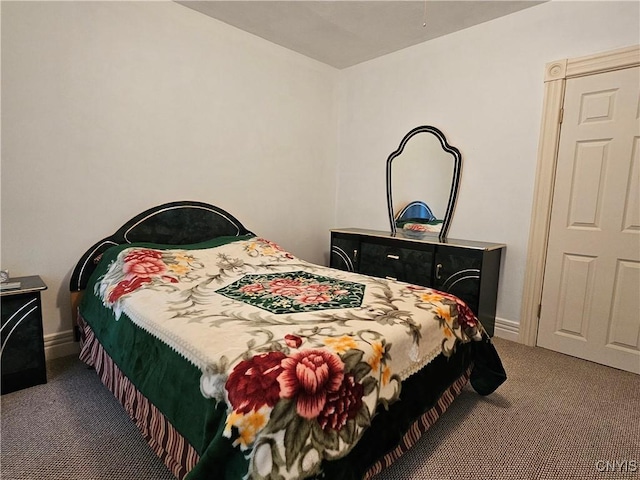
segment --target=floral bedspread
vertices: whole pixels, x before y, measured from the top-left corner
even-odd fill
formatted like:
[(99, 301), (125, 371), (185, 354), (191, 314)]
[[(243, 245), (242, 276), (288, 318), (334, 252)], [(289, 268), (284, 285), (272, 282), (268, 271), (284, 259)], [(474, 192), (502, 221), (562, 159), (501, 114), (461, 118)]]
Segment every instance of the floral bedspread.
[(213, 248), (198, 250), (162, 249), (135, 247), (123, 249), (94, 288), (106, 307), (114, 310), (116, 320), (124, 312), (134, 323), (175, 350), (202, 371), (200, 389), (203, 396), (227, 403), (227, 415), (224, 434), (249, 457), (248, 479), (299, 479), (317, 473), (322, 460), (346, 456), (370, 423), (378, 405), (388, 405), (399, 397), (402, 381), (442, 353), (449, 356), (458, 343), (481, 339), (483, 329), (467, 306), (455, 297), (426, 288), (322, 267), (298, 259), (272, 242), (261, 238), (249, 238)]

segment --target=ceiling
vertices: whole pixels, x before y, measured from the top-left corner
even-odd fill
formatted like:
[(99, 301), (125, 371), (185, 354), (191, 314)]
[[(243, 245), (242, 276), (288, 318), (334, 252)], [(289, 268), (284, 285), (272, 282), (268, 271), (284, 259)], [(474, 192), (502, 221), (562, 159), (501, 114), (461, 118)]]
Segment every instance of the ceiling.
[(267, 40), (340, 69), (347, 67), (441, 36), (540, 4), (545, 2), (520, 0), (460, 1), (456, 0), (386, 1), (348, 1), (344, 0), (324, 1), (303, 0), (293, 1), (228, 1), (210, 0), (206, 1), (178, 1), (178, 3)]

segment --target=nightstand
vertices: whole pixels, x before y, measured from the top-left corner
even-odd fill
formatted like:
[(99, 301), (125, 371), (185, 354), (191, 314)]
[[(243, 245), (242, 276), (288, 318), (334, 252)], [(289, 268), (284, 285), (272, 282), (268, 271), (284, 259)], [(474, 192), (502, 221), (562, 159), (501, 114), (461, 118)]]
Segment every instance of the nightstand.
[(0, 332), (1, 348), (0, 353), (1, 375), (1, 383), (0, 392), (3, 394), (47, 382), (42, 321), (41, 291), (48, 289), (46, 285), (39, 276), (26, 276), (9, 279), (7, 283), (20, 282), (19, 288), (0, 290), (1, 318), (1, 328)]

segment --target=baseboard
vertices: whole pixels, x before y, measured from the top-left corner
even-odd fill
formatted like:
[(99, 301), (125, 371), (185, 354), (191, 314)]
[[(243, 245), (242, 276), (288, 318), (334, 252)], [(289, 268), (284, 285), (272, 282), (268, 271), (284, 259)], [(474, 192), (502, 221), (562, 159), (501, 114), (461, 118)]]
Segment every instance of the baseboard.
[(497, 317), (495, 320), (494, 336), (516, 342), (519, 342), (519, 331), (520, 323)]
[(80, 349), (79, 343), (74, 340), (74, 333), (72, 329), (67, 331), (54, 333), (44, 336), (44, 340), (45, 356), (47, 360), (58, 358), (71, 355), (75, 355), (79, 353)]

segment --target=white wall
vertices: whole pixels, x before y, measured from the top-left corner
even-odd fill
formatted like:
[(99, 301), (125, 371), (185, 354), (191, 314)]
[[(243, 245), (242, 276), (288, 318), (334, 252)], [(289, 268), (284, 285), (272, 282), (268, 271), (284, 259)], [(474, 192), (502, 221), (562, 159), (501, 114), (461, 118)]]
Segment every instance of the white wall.
[(45, 336), (71, 330), (68, 285), (70, 273), (79, 256), (97, 240), (115, 231), (123, 222), (145, 209), (164, 202), (189, 199), (212, 203), (230, 211), (250, 229), (310, 261), (325, 263), (335, 198), (336, 132), (335, 91), (337, 70), (240, 31), (173, 2), (2, 2), (2, 181), (1, 186), (2, 268), (9, 268), (13, 276), (39, 274), (50, 287), (43, 295)]
[(635, 44), (640, 39), (638, 2), (551, 2), (347, 69), (340, 72), (171, 2), (1, 2), (2, 74), (1, 265), (16, 275), (40, 274), (50, 287), (43, 295), (45, 332), (51, 344), (68, 338), (71, 320), (67, 287), (72, 266), (87, 247), (142, 210), (167, 201), (190, 199), (216, 204), (236, 215), (249, 228), (312, 262), (325, 263), (331, 227), (387, 228), (384, 168), (386, 159), (406, 132), (420, 124), (438, 125), (464, 156), (461, 192), (450, 236), (508, 244), (501, 281), (497, 316), (516, 323), (519, 317), (542, 102), (544, 64), (548, 62)]
[(571, 58), (636, 44), (640, 41), (639, 2), (554, 2), (544, 4), (382, 57), (341, 71), (339, 171), (335, 227), (354, 227), (388, 229), (385, 190), (385, 158), (397, 148), (403, 136), (413, 127), (426, 124), (437, 126), (463, 154), (463, 166), (460, 193), (449, 237), (504, 243), (507, 247), (502, 267), (497, 310), (498, 321), (513, 327), (519, 322), (543, 98), (543, 72), (546, 63), (564, 58)]

